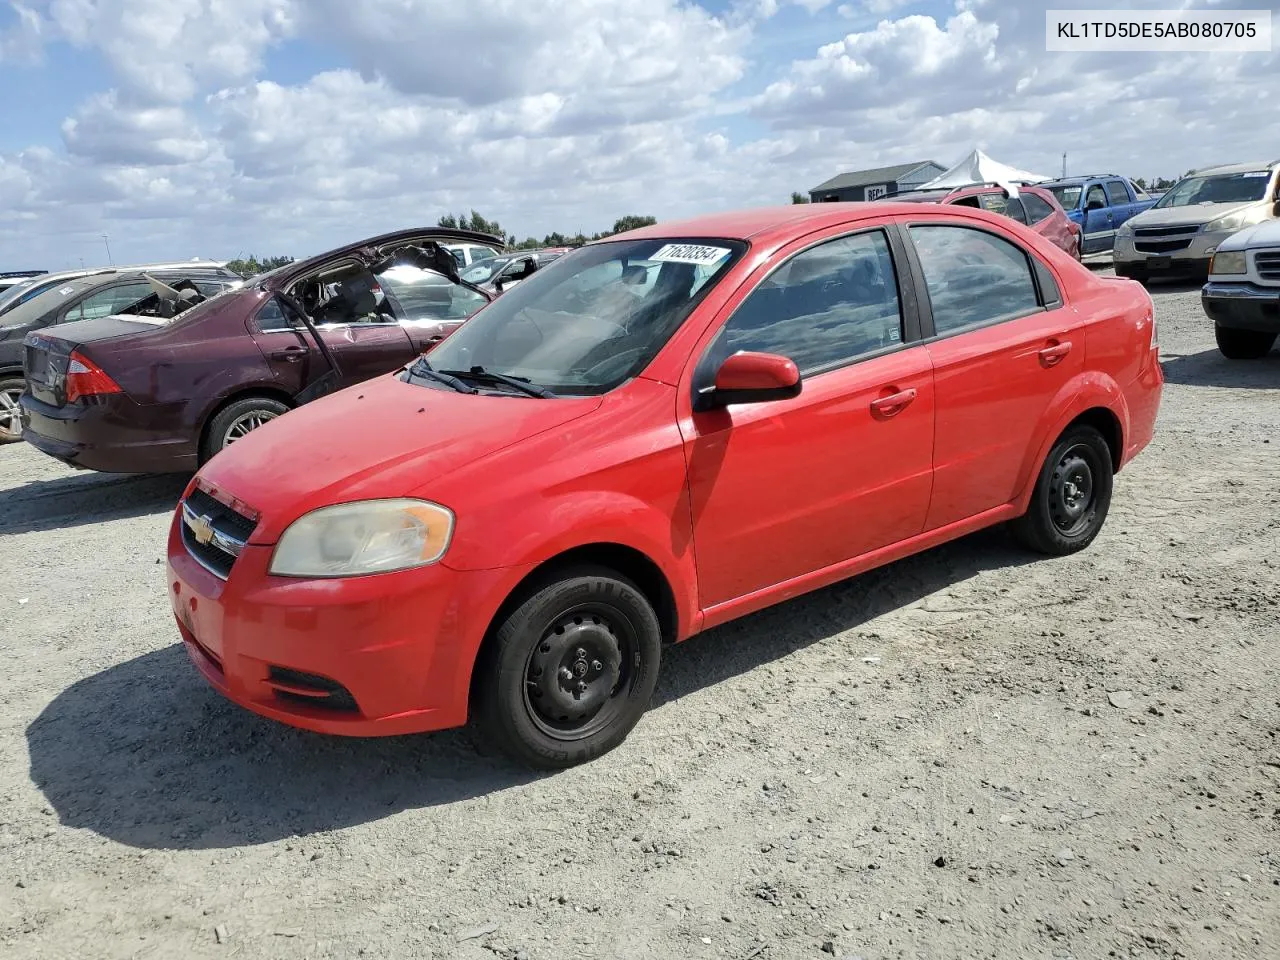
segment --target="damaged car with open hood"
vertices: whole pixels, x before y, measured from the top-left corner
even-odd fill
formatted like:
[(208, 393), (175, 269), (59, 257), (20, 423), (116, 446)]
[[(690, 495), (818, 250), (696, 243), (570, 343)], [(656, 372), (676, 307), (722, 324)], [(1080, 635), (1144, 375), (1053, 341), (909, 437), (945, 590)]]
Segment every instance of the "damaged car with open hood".
[(257, 427), (317, 397), (397, 368), (442, 341), (494, 296), (461, 278), (446, 244), (466, 241), (501, 248), (502, 239), (461, 229), (425, 228), (382, 235), (287, 265), (248, 280), (244, 285), (169, 316), (142, 316), (129, 304), (92, 318), (35, 331), (25, 338), (24, 376), (26, 388), (20, 399), (23, 438), (44, 452), (75, 467), (110, 472), (189, 472)]

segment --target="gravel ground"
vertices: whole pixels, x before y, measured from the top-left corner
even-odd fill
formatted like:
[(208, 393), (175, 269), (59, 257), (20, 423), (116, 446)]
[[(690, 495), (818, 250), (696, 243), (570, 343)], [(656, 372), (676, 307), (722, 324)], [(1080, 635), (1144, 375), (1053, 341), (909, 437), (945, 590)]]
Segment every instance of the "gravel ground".
[(0, 450), (0, 954), (7, 958), (567, 958), (930, 958), (1275, 957), (1280, 937), (1280, 484), (1280, 349), (1258, 364), (1221, 360), (1193, 287), (1155, 289), (1168, 383), (1155, 443), (1119, 477), (1110, 521), (1092, 549), (1069, 559), (1041, 560), (1018, 552), (1000, 532), (983, 533), (701, 636), (668, 654), (652, 710), (623, 747), (591, 766), (537, 778), (478, 752), (467, 733), (367, 742), (324, 739), (259, 720), (207, 690), (175, 643), (161, 562), (165, 529), (182, 480), (77, 475), (21, 444)]

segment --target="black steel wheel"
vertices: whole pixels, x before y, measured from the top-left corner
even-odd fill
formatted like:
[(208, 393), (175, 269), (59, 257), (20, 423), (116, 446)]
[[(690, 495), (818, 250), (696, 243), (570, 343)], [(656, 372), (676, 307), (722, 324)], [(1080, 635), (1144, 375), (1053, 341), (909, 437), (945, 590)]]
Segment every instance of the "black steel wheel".
[(489, 739), (515, 760), (540, 769), (561, 769), (594, 759), (621, 743), (641, 717), (655, 689), (662, 633), (655, 612), (643, 593), (627, 579), (605, 569), (580, 567), (545, 578), (524, 593), (525, 598), (499, 624), (482, 651), (473, 688), (477, 719)]
[(1112, 495), (1114, 470), (1111, 451), (1101, 433), (1092, 426), (1078, 424), (1068, 429), (1051, 450), (1042, 467), (1027, 512), (1012, 524), (1013, 533), (1027, 547), (1050, 555), (1064, 555), (1084, 549), (1095, 539), (1105, 521)]

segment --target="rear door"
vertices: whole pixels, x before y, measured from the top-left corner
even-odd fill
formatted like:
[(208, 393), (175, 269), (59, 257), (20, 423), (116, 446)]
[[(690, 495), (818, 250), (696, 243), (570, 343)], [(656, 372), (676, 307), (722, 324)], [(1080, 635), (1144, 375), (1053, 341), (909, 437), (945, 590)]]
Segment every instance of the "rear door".
[(1084, 199), (1084, 221), (1082, 237), (1082, 252), (1089, 253), (1110, 250), (1114, 243), (1115, 232), (1117, 225), (1107, 192), (1101, 182), (1094, 182), (1088, 186)]
[(1130, 194), (1129, 188), (1123, 180), (1116, 178), (1105, 181), (1105, 187), (1112, 211), (1112, 221), (1114, 229), (1118, 229), (1123, 223), (1133, 215), (1134, 209), (1134, 199)]
[(1029, 223), (1035, 230), (1055, 245), (1067, 252), (1074, 253), (1075, 245), (1071, 223), (1066, 214), (1048, 201), (1035, 193), (1027, 191), (1021, 195)]
[(925, 529), (943, 527), (1006, 504), (1015, 498), (1024, 461), (1053, 402), (1084, 365), (1084, 345), (1073, 312), (1066, 307), (1048, 268), (1008, 236), (988, 228), (936, 221), (911, 223), (907, 231), (920, 282), (921, 318), (934, 371), (937, 412), (933, 491)]

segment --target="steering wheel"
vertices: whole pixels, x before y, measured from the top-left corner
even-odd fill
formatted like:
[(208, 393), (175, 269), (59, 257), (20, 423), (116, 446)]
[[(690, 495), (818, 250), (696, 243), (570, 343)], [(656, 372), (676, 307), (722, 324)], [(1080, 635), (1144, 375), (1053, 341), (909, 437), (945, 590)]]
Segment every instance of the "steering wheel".
[(613, 354), (587, 368), (584, 372), (584, 377), (594, 383), (605, 382), (609, 381), (632, 367), (641, 354), (641, 347), (634, 347)]

